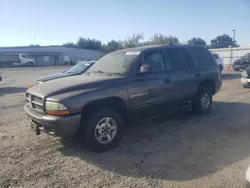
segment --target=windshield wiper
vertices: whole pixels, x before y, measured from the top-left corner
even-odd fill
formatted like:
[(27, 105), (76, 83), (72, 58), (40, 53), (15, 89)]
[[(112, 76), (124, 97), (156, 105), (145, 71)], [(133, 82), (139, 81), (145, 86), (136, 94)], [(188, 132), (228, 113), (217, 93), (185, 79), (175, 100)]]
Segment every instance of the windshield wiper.
[(105, 72), (100, 70), (98, 71), (93, 71), (90, 73), (98, 73), (107, 75), (111, 75), (110, 74), (109, 72)]
[(100, 73), (104, 74), (106, 73), (100, 70), (98, 71), (92, 71), (95, 73)]
[(89, 73), (97, 73), (104, 74), (109, 76), (114, 75), (122, 75), (119, 73), (115, 73), (109, 72), (99, 71), (101, 70), (97, 71), (93, 71)]

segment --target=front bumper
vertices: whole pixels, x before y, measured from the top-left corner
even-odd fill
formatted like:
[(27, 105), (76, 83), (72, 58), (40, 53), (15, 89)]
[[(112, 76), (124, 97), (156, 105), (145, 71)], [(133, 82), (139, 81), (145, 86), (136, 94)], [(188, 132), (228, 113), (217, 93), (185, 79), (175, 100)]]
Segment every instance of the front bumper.
[(80, 114), (64, 117), (48, 115), (41, 114), (32, 109), (27, 103), (24, 107), (24, 109), (28, 116), (31, 121), (35, 123), (38, 127), (40, 131), (53, 135), (63, 137), (67, 137), (77, 132), (79, 128), (81, 119), (81, 115)]

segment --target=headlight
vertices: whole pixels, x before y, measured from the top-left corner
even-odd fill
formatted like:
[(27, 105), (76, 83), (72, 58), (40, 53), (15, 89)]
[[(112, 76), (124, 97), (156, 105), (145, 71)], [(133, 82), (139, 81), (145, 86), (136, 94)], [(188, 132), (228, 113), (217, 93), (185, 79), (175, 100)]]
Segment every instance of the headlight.
[(70, 114), (70, 110), (63, 104), (55, 102), (46, 101), (45, 106), (46, 113), (52, 115), (66, 115)]

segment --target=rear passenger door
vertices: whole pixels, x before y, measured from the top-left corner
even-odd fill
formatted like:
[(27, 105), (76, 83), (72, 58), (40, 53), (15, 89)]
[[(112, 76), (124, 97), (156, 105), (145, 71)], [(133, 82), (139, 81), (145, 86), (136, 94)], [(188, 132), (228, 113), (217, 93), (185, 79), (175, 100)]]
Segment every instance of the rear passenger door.
[(186, 49), (182, 47), (170, 47), (165, 49), (165, 55), (167, 55), (167, 58), (170, 62), (171, 70), (172, 71), (166, 74), (169, 74), (171, 78), (172, 88), (174, 94), (171, 98), (177, 100), (181, 99), (185, 99), (191, 97), (195, 94), (199, 76), (200, 76), (197, 70), (191, 57)]
[(208, 78), (209, 79), (213, 78), (217, 78), (219, 73), (219, 68), (217, 64), (214, 60), (210, 52), (205, 48), (197, 46), (191, 46), (193, 47), (189, 47), (188, 50), (195, 61), (195, 64), (197, 68), (199, 71), (199, 80), (204, 80)]

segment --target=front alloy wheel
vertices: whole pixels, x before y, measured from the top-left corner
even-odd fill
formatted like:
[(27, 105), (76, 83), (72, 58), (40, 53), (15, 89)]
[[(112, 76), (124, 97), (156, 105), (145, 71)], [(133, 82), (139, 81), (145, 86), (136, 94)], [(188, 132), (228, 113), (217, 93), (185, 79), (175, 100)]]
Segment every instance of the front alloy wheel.
[(102, 144), (106, 144), (112, 141), (116, 135), (117, 131), (117, 124), (115, 120), (113, 118), (109, 117), (104, 117), (96, 124), (95, 131), (95, 138)]
[(124, 121), (123, 117), (117, 110), (108, 108), (103, 108), (93, 113), (90, 118), (86, 122), (82, 122), (83, 129), (84, 141), (85, 146), (89, 149), (96, 152), (100, 152), (108, 150), (113, 148), (116, 147), (121, 140), (123, 133)]

